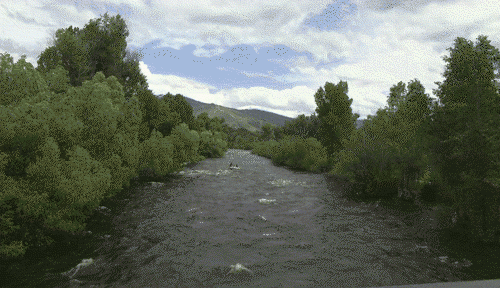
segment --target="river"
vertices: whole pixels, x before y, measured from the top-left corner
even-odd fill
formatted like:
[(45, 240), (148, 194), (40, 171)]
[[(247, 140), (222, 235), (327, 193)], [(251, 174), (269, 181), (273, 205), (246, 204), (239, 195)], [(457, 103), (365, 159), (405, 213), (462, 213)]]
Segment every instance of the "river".
[[(107, 207), (91, 218), (88, 228), (93, 234), (84, 238), (96, 248), (81, 258), (92, 258), (93, 264), (63, 276), (58, 273), (47, 274), (43, 283), (49, 287), (69, 287), (69, 275), (83, 287), (368, 287), (473, 280), (471, 269), (478, 266), (477, 259), (456, 261), (454, 257), (463, 256), (459, 249), (441, 245), (431, 210), (422, 211), (409, 208), (384, 207), (379, 203), (356, 203), (341, 197), (346, 185), (325, 174), (316, 174), (294, 171), (273, 165), (270, 160), (243, 150), (229, 149), (224, 158), (204, 160), (187, 168), (178, 175), (165, 182), (149, 183), (130, 188), (121, 195), (102, 204)], [(238, 263), (247, 269), (239, 273), (230, 273)], [(240, 166), (239, 170), (227, 169), (231, 162)]]

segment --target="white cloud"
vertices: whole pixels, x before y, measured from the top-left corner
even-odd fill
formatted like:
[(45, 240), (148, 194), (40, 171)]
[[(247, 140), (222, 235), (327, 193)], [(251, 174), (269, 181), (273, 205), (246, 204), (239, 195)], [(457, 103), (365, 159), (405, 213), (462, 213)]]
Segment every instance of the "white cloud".
[[(284, 45), (298, 52), (309, 52), (314, 57), (310, 60), (302, 56), (281, 62), (292, 71), (285, 75), (246, 73), (250, 77), (270, 77), (285, 81), (297, 86), (290, 89), (278, 90), (261, 87), (226, 89), (210, 94), (216, 87), (177, 76), (152, 74), (143, 62), (140, 66), (149, 83), (150, 88), (157, 94), (179, 93), (200, 101), (233, 107), (259, 107), (264, 110), (273, 109), (287, 115), (314, 112), (314, 92), (326, 82), (337, 83), (341, 80), (347, 80), (349, 85), (349, 97), (353, 99), (353, 111), (361, 114), (363, 119), (385, 105), (387, 92), (392, 85), (418, 78), (429, 93), (436, 87), (434, 81), (441, 81), (445, 63), (442, 59), (456, 37), (463, 37), (475, 41), (478, 35), (486, 35), (497, 48), (500, 44), (500, 15), (498, 11), (498, 0), (471, 1), (385, 0), (353, 0), (359, 9), (355, 14), (345, 15), (343, 27), (332, 31), (323, 31), (302, 25), (305, 19), (321, 12), (334, 1), (296, 0), (197, 1), (195, 6), (192, 1), (155, 1), (115, 0), (83, 1), (76, 5), (72, 2), (62, 3), (58, 0), (25, 2), (9, 0), (3, 0), (0, 9), (0, 53), (7, 52), (17, 61), (23, 53), (28, 55), (27, 60), (36, 67), (36, 57), (48, 46), (47, 42), (57, 29), (71, 26), (83, 28), (90, 19), (96, 19), (110, 7), (128, 7), (126, 21), (130, 34), (127, 41), (130, 46), (141, 47), (154, 40), (159, 40), (159, 46), (177, 49), (189, 44), (196, 44), (195, 55), (217, 55), (226, 52), (228, 46), (241, 44), (253, 46), (256, 52), (259, 48)], [(201, 49), (204, 44), (213, 44), (217, 46), (212, 50)], [(88, 3), (100, 8), (97, 14)], [(328, 64), (318, 66), (321, 61)], [(328, 63), (333, 60), (341, 62)]]
[[(303, 111), (313, 111), (315, 108), (314, 95), (315, 91), (305, 86), (297, 86), (290, 89), (285, 89), (280, 91), (263, 87), (240, 88), (228, 89), (222, 89), (212, 95), (209, 90), (216, 89), (215, 87), (189, 79), (172, 75), (168, 75), (152, 74), (146, 65), (141, 60), (140, 65), (141, 72), (146, 76), (149, 86), (154, 95), (163, 95), (169, 92), (174, 95), (180, 94), (198, 101), (206, 103), (212, 103), (223, 106), (232, 107), (239, 109), (259, 109), (267, 111), (274, 112), (284, 115), (292, 115), (294, 117), (300, 114), (310, 114)], [(310, 97), (304, 97), (304, 95), (310, 95)]]

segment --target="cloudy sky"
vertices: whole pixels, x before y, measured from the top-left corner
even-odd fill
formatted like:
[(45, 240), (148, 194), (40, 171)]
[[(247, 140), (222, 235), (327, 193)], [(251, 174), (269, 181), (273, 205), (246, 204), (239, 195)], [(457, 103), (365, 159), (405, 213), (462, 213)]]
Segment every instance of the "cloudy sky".
[(441, 81), (445, 63), (442, 58), (458, 36), (475, 41), (478, 35), (487, 35), (495, 47), (500, 48), (500, 17), (498, 0), (402, 0), (352, 0), (348, 1), (316, 0), (195, 0), (83, 0), (79, 1), (53, 0), (0, 0), (0, 53), (8, 53), (17, 61), (23, 53), (36, 68), (37, 56), (48, 46), (57, 29), (71, 26), (83, 28), (90, 20), (98, 18), (106, 12), (112, 16), (120, 14), (126, 21), (130, 34), (127, 39), (128, 49), (140, 51), (144, 57), (139, 65), (154, 94), (178, 93), (202, 102), (216, 104), (238, 109), (260, 109), (291, 117), (302, 114), (311, 115), (316, 107), (313, 94), (327, 82), (347, 81), (349, 89), (348, 96), (353, 99), (352, 110), (364, 119), (385, 106), (390, 87), (401, 81), (406, 83), (415, 78), (419, 79), (433, 98), (432, 89), (436, 88), (435, 81)]

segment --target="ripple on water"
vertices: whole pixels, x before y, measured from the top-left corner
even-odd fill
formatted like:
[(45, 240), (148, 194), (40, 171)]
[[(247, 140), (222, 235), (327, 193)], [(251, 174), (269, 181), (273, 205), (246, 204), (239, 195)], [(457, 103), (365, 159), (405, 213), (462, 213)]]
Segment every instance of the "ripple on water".
[[(98, 270), (104, 275), (100, 284), (112, 284), (130, 287), (177, 287), (181, 286), (198, 287), (272, 287), (274, 282), (286, 287), (355, 287), (385, 286), (438, 282), (440, 277), (450, 282), (459, 280), (447, 266), (435, 266), (444, 264), (433, 251), (431, 246), (414, 237), (406, 237), (411, 231), (403, 221), (369, 205), (357, 204), (336, 199), (338, 191), (330, 191), (322, 175), (296, 173), (284, 168), (273, 166), (270, 160), (251, 154), (247, 151), (229, 150), (224, 158), (205, 160), (178, 174), (191, 177), (181, 184), (167, 188), (157, 184), (149, 184), (146, 189), (155, 190), (155, 193), (144, 193), (143, 199), (134, 211), (153, 210), (154, 218), (143, 218), (136, 228), (120, 231), (130, 240), (123, 240), (120, 246), (114, 247), (117, 257), (96, 262)], [(240, 282), (238, 276), (227, 275), (238, 263), (254, 271), (251, 279)], [(131, 280), (109, 279), (109, 275), (124, 273), (116, 271), (135, 271)], [(241, 170), (233, 171), (227, 170), (229, 162), (238, 163)], [(159, 194), (172, 195), (166, 202)], [(151, 213), (138, 213), (145, 217)], [(230, 178), (236, 175), (242, 178)]]

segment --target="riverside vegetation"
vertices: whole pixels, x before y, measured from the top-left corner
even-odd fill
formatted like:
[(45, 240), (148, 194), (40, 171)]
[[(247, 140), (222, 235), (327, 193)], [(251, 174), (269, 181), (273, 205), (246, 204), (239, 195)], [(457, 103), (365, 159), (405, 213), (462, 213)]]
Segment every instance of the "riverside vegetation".
[[(499, 259), (495, 257), (494, 251), (472, 246), (466, 246), (457, 239), (440, 234), (433, 210), (423, 212), (403, 202), (397, 205), (384, 201), (377, 203), (347, 201), (342, 195), (348, 185), (326, 174), (301, 172), (274, 165), (270, 160), (245, 150), (229, 149), (223, 158), (207, 159), (191, 165), (167, 178), (151, 175), (108, 201), (102, 202), (103, 207), (89, 219), (88, 235), (72, 238), (48, 250), (38, 249), (32, 252), (32, 265), (22, 262), (15, 262), (15, 266), (24, 267), (10, 283), (5, 283), (7, 287), (267, 287), (276, 287), (276, 282), (285, 287), (371, 287), (487, 279), (498, 276)], [(235, 163), (242, 169), (230, 169), (230, 163)]]
[(1, 55), (0, 66), (0, 253), (5, 261), (22, 257), (31, 246), (54, 245), (54, 234), (67, 233), (75, 235), (84, 231), (86, 220), (101, 202), (118, 195), (143, 169), (151, 169), (160, 176), (180, 171), (188, 161), (195, 163), (208, 157), (223, 157), (228, 148), (250, 149), (255, 153), (272, 159), (273, 163), (314, 172), (324, 171), (346, 179), (354, 186), (352, 197), (381, 199), (401, 198), (418, 203), (425, 202), (444, 207), (443, 218), (453, 215), (452, 231), (467, 241), (495, 244), (500, 243), (499, 145), (500, 105), (498, 75), (499, 52), (485, 36), (478, 36), (476, 44), (463, 38), (457, 38), (447, 58), (443, 81), (434, 92), (440, 101), (433, 101), (417, 78), (406, 85), (403, 81), (391, 87), (387, 106), (368, 118), (361, 129), (355, 129), (355, 122), (360, 115), (352, 113), (347, 83), (342, 81), (337, 84), (327, 82), (314, 96), (317, 104), (316, 115), (298, 117), (283, 127), (263, 126), (260, 134), (228, 128), (220, 118), (194, 117), (191, 108), (182, 96), (168, 93), (159, 99), (153, 95), (139, 69), (138, 55), (126, 50), (127, 27), (120, 15), (112, 17), (105, 16), (96, 20), (92, 20), (82, 29), (71, 27), (57, 30), (55, 44), (41, 53), (36, 69), (22, 57), (15, 65), (9, 54)]

